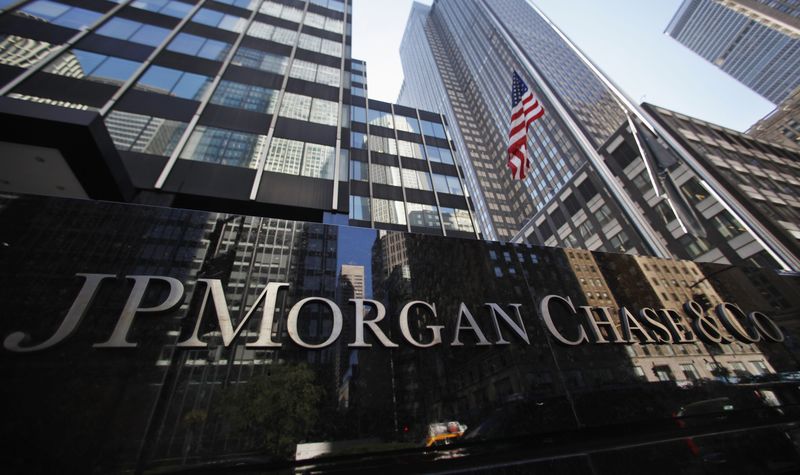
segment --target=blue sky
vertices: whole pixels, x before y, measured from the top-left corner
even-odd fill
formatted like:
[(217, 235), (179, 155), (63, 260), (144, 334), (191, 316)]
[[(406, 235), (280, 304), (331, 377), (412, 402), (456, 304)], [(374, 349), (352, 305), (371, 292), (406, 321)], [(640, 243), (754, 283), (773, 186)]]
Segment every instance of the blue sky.
[[(636, 102), (646, 101), (737, 130), (744, 130), (772, 110), (774, 106), (677, 42), (663, 32), (682, 0), (534, 0), (535, 4), (557, 25), (616, 83)], [(369, 97), (394, 103), (403, 80), (398, 49), (412, 0), (355, 0), (353, 16), (353, 57), (367, 61)]]

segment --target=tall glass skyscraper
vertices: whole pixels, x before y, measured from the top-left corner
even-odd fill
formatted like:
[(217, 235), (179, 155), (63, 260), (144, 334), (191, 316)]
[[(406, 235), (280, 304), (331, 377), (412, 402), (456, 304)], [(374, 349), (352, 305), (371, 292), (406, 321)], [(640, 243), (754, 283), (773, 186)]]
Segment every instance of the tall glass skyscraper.
[[(746, 203), (730, 194), (691, 151), (679, 143), (677, 134), (655, 120), (650, 112), (635, 104), (581, 52), (573, 43), (532, 4), (524, 0), (436, 0), (431, 7), (417, 4), (412, 9), (401, 46), (405, 80), (398, 101), (416, 107), (443, 111), (454, 120), (455, 139), (483, 235), (495, 239), (598, 250), (685, 257), (687, 246), (715, 247), (704, 242), (709, 232), (687, 193), (679, 185), (690, 176), (696, 176), (702, 187), (753, 236), (755, 253), (736, 257), (746, 260), (763, 250), (769, 257), (766, 261), (783, 268), (798, 268), (796, 243), (782, 244)], [(513, 180), (506, 164), (511, 105), (510, 90), (512, 71), (518, 72), (544, 105), (545, 115), (530, 127), (528, 147), (532, 168), (523, 182)], [(637, 197), (641, 191), (625, 189), (623, 171), (609, 165), (620, 138), (614, 133), (621, 128), (637, 136), (631, 158), (644, 169), (652, 197), (642, 206)], [(719, 252), (690, 258), (723, 262)], [(667, 210), (658, 214), (647, 208)]]
[(665, 31), (675, 39), (773, 103), (779, 103), (788, 97), (800, 84), (800, 19), (800, 6), (788, 2), (742, 1), (684, 0)]

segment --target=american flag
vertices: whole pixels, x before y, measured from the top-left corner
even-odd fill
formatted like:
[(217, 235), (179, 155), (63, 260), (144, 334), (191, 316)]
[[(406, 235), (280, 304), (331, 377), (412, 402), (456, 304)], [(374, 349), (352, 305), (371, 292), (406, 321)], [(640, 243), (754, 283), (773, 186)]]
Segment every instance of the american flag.
[(527, 132), (529, 125), (544, 115), (544, 109), (540, 103), (517, 73), (513, 72), (511, 126), (509, 135), (508, 164), (514, 179), (522, 180), (526, 177), (526, 172), (530, 165), (527, 155)]

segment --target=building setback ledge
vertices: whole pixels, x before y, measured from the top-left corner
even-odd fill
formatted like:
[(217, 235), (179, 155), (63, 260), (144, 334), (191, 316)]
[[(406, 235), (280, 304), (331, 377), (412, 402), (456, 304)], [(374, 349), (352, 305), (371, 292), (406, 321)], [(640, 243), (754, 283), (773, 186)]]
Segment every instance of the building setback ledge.
[[(0, 141), (19, 145), (51, 148), (58, 150), (88, 196), (93, 199), (120, 201), (131, 201), (135, 191), (117, 151), (101, 117), (97, 112), (63, 108), (3, 97), (0, 97)], [(7, 157), (0, 157), (1, 161)]]

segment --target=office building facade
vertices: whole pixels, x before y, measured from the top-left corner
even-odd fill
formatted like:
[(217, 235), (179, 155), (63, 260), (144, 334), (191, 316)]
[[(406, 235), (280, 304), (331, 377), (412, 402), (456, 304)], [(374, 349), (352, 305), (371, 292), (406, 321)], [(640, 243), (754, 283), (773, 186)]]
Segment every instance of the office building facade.
[(754, 124), (747, 131), (748, 134), (759, 139), (789, 147), (800, 149), (800, 86), (789, 97), (779, 104), (774, 110)]
[(800, 84), (800, 79), (796, 73), (800, 67), (800, 24), (797, 6), (782, 2), (690, 0), (684, 0), (664, 32), (776, 105), (787, 98)]
[[(392, 187), (373, 195), (361, 188), (353, 225), (397, 227), (476, 236), (469, 208), (453, 162), (441, 166), (440, 153), (452, 154), (443, 116), (405, 108), (400, 143), (391, 123), (369, 136), (367, 119), (357, 112), (373, 115), (364, 96), (363, 62), (355, 62), (354, 83), (350, 83), (350, 6), (340, 1), (291, 2), (255, 1), (185, 3), (176, 1), (70, 4), (42, 0), (11, 6), (3, 14), (3, 36), (0, 57), (6, 151), (16, 159), (3, 164), (3, 190), (110, 199), (166, 206), (241, 212), (264, 216), (347, 222), (350, 204), (349, 158), (352, 138), (358, 139), (356, 158), (365, 164), (358, 172), (369, 169), (369, 154), (387, 168), (378, 182)], [(88, 146), (95, 162), (85, 159), (87, 150), (75, 144), (67, 125), (81, 126), (92, 123)], [(35, 147), (48, 148), (53, 156), (46, 166), (48, 180), (21, 179), (20, 165), (33, 176), (43, 152)], [(351, 93), (355, 98), (357, 131), (350, 135)], [(361, 173), (353, 183), (370, 183), (369, 173)], [(376, 103), (373, 108), (392, 109), (390, 104)], [(400, 156), (411, 158), (403, 169)], [(393, 180), (402, 169), (404, 180)]]
[[(399, 99), (415, 106), (446, 109), (456, 123), (453, 127), (461, 136), (454, 140), (463, 151), (465, 172), (480, 224), (500, 239), (564, 247), (724, 261), (718, 254), (687, 255), (688, 243), (704, 240), (708, 234), (693, 208), (674, 182), (682, 172), (697, 176), (713, 199), (736, 216), (733, 221), (743, 223), (757, 248), (771, 256), (761, 264), (796, 269), (798, 250), (793, 238), (787, 242), (778, 228), (763, 224), (748, 200), (728, 193), (707, 162), (704, 166), (678, 141), (679, 135), (654, 118), (654, 110), (636, 106), (577, 49), (539, 10), (524, 1), (486, 2), (450, 2), (442, 0), (429, 7), (417, 4), (412, 8), (401, 49), (406, 78)], [(531, 174), (522, 182), (513, 182), (505, 160), (510, 107), (507, 102), (510, 78), (501, 72), (520, 71), (543, 105), (546, 113), (531, 126), (528, 143), (532, 165)], [(636, 166), (649, 172), (642, 189), (624, 185), (607, 145), (619, 137), (618, 129), (637, 130), (642, 139), (632, 142)], [(650, 204), (641, 201), (648, 188), (654, 192)]]

